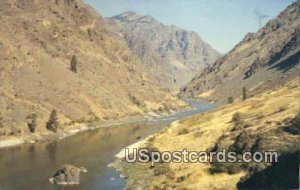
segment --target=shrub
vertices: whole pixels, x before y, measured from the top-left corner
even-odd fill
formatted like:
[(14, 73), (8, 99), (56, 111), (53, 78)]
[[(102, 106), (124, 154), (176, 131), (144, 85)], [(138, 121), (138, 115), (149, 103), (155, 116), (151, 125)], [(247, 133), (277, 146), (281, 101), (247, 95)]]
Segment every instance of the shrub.
[(256, 117), (257, 121), (259, 119), (261, 119), (265, 117), (263, 113), (261, 112), (257, 114)]
[(176, 179), (174, 178), (176, 177), (174, 172), (172, 170), (170, 173), (169, 171), (166, 175), (167, 178), (172, 180)]
[(300, 129), (300, 112), (296, 115), (295, 120), (296, 128)]
[(2, 123), (4, 123), (3, 119), (1, 115), (1, 112), (0, 114), (0, 137), (2, 135), (6, 135), (6, 132), (4, 128), (4, 124)]
[(242, 96), (243, 100), (246, 100), (247, 98), (247, 91), (245, 87), (243, 87), (243, 92)]
[(197, 138), (199, 138), (203, 136), (205, 132), (203, 131), (198, 131), (194, 133), (194, 137)]
[(77, 59), (75, 55), (73, 55), (71, 61), (70, 66), (70, 70), (75, 73), (77, 73)]
[[(156, 160), (160, 158), (154, 153), (159, 152), (160, 152), (157, 148), (152, 146), (148, 146), (147, 149), (149, 151), (142, 152), (145, 154), (150, 158), (149, 161), (152, 161), (152, 157), (153, 158)], [(142, 160), (146, 160), (147, 158), (142, 156), (140, 157)], [(162, 161), (161, 159), (160, 162)]]
[(52, 113), (51, 111), (50, 117), (47, 123), (46, 124), (46, 128), (51, 131), (53, 132), (57, 132), (58, 124), (58, 119), (56, 110), (52, 110)]
[(187, 176), (180, 176), (182, 177), (178, 177), (176, 181), (178, 183), (180, 183), (184, 181), (189, 177)]
[(31, 133), (34, 133), (36, 129), (37, 123), (37, 114), (33, 113), (26, 118), (30, 120), (27, 125), (28, 125), (28, 128)]
[(3, 117), (1, 116), (1, 112), (0, 114), (0, 128), (3, 128), (4, 126), (4, 125), (3, 122), (4, 124)]
[(282, 112), (287, 110), (287, 107), (283, 106), (279, 108), (278, 111), (278, 112)]
[(234, 98), (232, 97), (228, 97), (228, 103), (230, 104), (234, 102)]
[(231, 130), (232, 132), (241, 130), (246, 128), (251, 127), (251, 125), (244, 122), (237, 122), (236, 124), (235, 122), (234, 128)]
[(152, 143), (155, 139), (155, 136), (153, 136), (149, 138), (148, 141), (148, 142)]
[(20, 135), (21, 133), (21, 129), (15, 126), (12, 126), (12, 127), (9, 132), (8, 135)]
[(88, 34), (88, 35), (91, 41), (93, 41), (92, 38), (92, 34), (91, 29), (89, 29), (87, 30)]
[(242, 117), (242, 114), (238, 112), (236, 112), (233, 116), (231, 121), (234, 123), (234, 129), (233, 127), (232, 132), (244, 129), (245, 128), (251, 127), (252, 125), (244, 121)]
[(242, 169), (242, 165), (239, 163), (213, 163), (212, 167), (209, 170), (211, 174), (219, 173), (223, 173), (234, 174), (240, 172)]
[(159, 163), (161, 164), (156, 164), (154, 168), (154, 174), (155, 176), (162, 175), (169, 173), (171, 170), (169, 166), (169, 164), (165, 163)]
[(231, 121), (235, 123), (243, 121), (242, 120), (242, 118), (240, 113), (239, 112), (235, 112), (237, 113), (234, 113)]
[(183, 135), (189, 133), (189, 130), (185, 128), (183, 129), (181, 129), (178, 134), (179, 135)]

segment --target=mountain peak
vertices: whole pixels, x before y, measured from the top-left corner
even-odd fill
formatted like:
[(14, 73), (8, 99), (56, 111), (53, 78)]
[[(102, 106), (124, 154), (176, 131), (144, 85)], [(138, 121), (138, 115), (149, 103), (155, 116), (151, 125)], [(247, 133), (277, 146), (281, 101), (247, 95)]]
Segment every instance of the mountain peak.
[(116, 16), (112, 17), (112, 19), (117, 20), (121, 22), (125, 22), (137, 20), (142, 17), (142, 16), (137, 13), (133, 11), (128, 11), (123, 13), (122, 13)]
[(180, 87), (185, 84), (199, 71), (208, 65), (212, 64), (220, 55), (214, 50), (199, 37), (195, 32), (191, 32), (174, 26), (168, 26), (161, 23), (149, 15), (140, 15), (134, 12), (126, 12), (109, 19), (108, 20), (116, 23), (116, 26), (113, 30), (120, 36), (124, 37), (127, 44), (136, 55), (142, 62), (153, 76), (153, 78), (163, 86), (169, 89), (173, 92), (177, 92)]
[(132, 11), (128, 11), (123, 13), (122, 13), (116, 16), (112, 17), (113, 20), (121, 22), (159, 22), (151, 16), (149, 15), (140, 15), (139, 13)]

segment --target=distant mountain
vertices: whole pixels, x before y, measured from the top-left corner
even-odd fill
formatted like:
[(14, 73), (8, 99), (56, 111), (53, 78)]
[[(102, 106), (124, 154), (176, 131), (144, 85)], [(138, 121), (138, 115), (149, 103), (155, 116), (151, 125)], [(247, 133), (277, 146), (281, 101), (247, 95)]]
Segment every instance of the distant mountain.
[(299, 1), (287, 7), (276, 19), (271, 20), (262, 28), (258, 32), (247, 34), (241, 42), (237, 45), (228, 53), (217, 61), (212, 65), (201, 72), (185, 87), (181, 91), (181, 96), (195, 97), (224, 103), (228, 97), (240, 98), (243, 86), (247, 89), (249, 95), (254, 95), (261, 91), (280, 85), (291, 79), (299, 75), (299, 67), (298, 69), (300, 50), (300, 35), (299, 30), (300, 28)]
[(114, 29), (116, 32), (116, 36), (124, 39), (133, 52), (142, 62), (158, 82), (165, 87), (173, 91), (179, 91), (179, 88), (191, 80), (194, 75), (212, 63), (218, 58), (220, 54), (203, 41), (195, 32), (191, 32), (172, 26), (167, 26), (159, 22), (150, 16), (143, 16), (133, 12), (126, 12), (117, 16), (107, 19), (107, 22), (115, 24)]
[[(79, 0), (0, 0), (0, 7), (0, 135), (28, 133), (27, 124), (27, 116), (36, 113), (38, 117), (38, 131), (45, 131), (45, 122), (49, 117), (51, 110), (56, 109), (61, 123), (77, 120), (84, 121), (94, 119), (105, 120), (132, 116), (143, 115), (149, 112), (161, 112), (176, 109), (184, 104), (170, 95), (156, 83), (152, 81), (144, 67), (135, 57), (127, 46), (120, 40), (114, 38), (101, 17), (91, 8)], [(73, 62), (73, 67), (71, 72), (71, 58)]]

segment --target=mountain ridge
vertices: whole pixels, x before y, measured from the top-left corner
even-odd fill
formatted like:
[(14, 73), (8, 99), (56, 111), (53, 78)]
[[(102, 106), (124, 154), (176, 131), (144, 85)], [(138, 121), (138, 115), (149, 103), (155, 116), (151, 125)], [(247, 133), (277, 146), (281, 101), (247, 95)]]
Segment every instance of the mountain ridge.
[(181, 89), (181, 97), (195, 97), (214, 102), (225, 103), (228, 97), (239, 98), (243, 87), (247, 88), (250, 95), (254, 95), (262, 91), (266, 88), (274, 87), (282, 84), (286, 81), (298, 75), (297, 64), (300, 53), (299, 42), (299, 1), (289, 6), (274, 19), (271, 20), (256, 33), (249, 33), (229, 52), (212, 64), (212, 65), (196, 75), (191, 82)]
[[(155, 113), (173, 111), (185, 104), (172, 96), (151, 79), (143, 65), (137, 60), (125, 43), (114, 38), (110, 33), (106, 24), (96, 11), (79, 0), (27, 0), (23, 1), (15, 0), (11, 1), (3, 0), (0, 4), (0, 18), (2, 26), (0, 30), (0, 92), (0, 111), (2, 119), (0, 123), (4, 125), (0, 130), (1, 135), (19, 134), (28, 133), (27, 124), (27, 116), (33, 113), (38, 114), (38, 123), (37, 132), (45, 132), (45, 123), (49, 117), (51, 110), (56, 109), (61, 124), (77, 121), (95, 120), (99, 121), (144, 115), (151, 112)], [(71, 71), (70, 64), (73, 56), (77, 57), (77, 73)]]
[(116, 31), (116, 36), (123, 38), (133, 52), (142, 62), (150, 72), (155, 80), (173, 92), (176, 92), (183, 85), (191, 79), (196, 72), (201, 70), (218, 58), (220, 54), (216, 51), (208, 44), (201, 39), (196, 32), (185, 30), (175, 26), (174, 25), (170, 26), (165, 25), (148, 15), (144, 16), (132, 11), (126, 12), (113, 17), (107, 18), (107, 22), (115, 24), (112, 30)]

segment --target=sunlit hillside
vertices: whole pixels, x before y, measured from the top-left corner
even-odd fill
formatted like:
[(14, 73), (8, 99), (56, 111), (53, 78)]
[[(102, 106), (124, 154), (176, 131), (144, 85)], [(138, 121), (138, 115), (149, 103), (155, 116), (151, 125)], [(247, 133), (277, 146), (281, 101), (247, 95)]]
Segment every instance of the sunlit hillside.
[[(185, 149), (192, 151), (204, 151), (224, 148), (237, 151), (235, 146), (239, 146), (244, 151), (253, 149), (265, 151), (270, 150), (275, 150), (282, 154), (292, 153), (298, 150), (296, 145), (300, 143), (299, 130), (300, 126), (295, 124), (295, 118), (298, 113), (299, 120), (300, 92), (299, 79), (295, 79), (273, 91), (267, 91), (252, 98), (246, 100), (223, 106), (215, 110), (202, 114), (194, 116), (172, 123), (168, 128), (147, 140), (147, 147), (154, 147), (161, 151), (177, 151)], [(178, 189), (235, 189), (241, 177), (246, 176), (252, 167), (261, 170), (265, 169), (268, 165), (233, 164), (216, 173), (211, 174), (211, 168), (218, 167), (207, 163), (171, 163), (169, 164), (157, 164), (152, 170), (149, 164), (125, 164), (125, 175), (128, 175), (128, 185), (129, 189), (134, 189), (140, 187), (147, 189), (167, 189), (172, 187)], [(233, 116), (240, 113), (240, 119), (243, 124), (238, 124), (233, 121)], [(162, 170), (160, 174), (155, 173), (156, 170)]]

